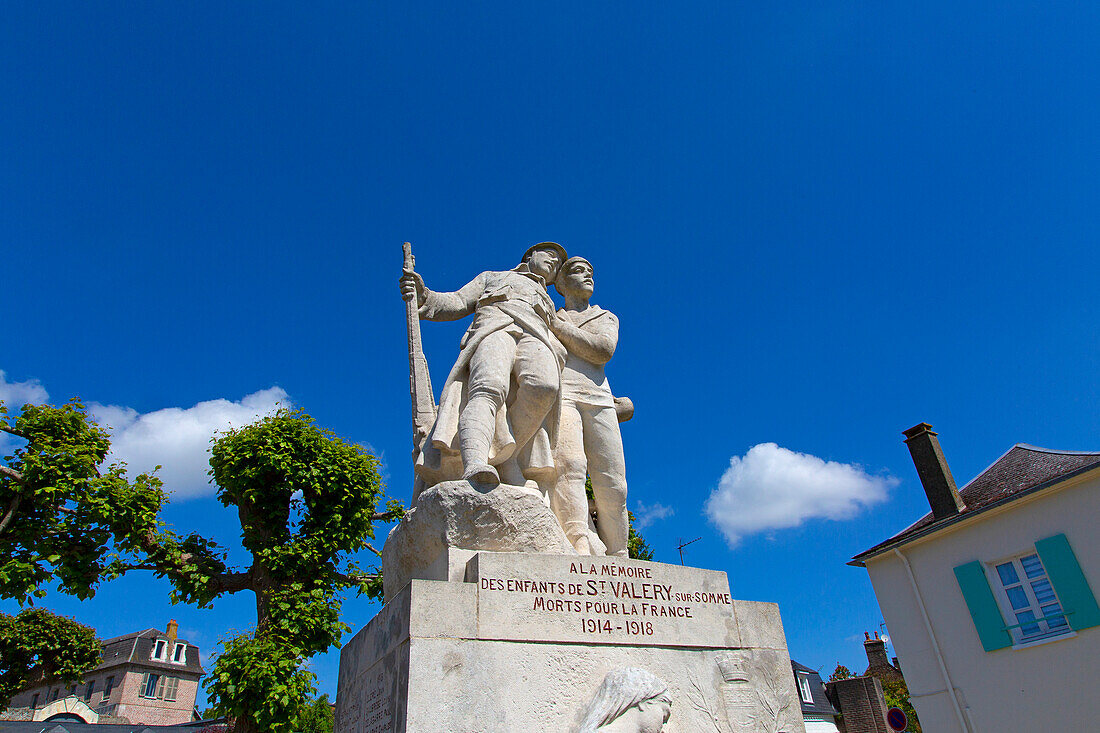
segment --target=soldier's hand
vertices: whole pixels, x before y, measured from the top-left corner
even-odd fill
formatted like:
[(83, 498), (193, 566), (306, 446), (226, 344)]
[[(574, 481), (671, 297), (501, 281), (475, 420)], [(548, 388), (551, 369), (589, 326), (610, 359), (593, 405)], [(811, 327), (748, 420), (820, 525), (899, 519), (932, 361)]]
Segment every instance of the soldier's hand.
[(404, 270), (400, 278), (400, 287), (403, 299), (410, 302), (414, 297), (418, 307), (424, 304), (426, 289), (422, 277), (418, 274), (409, 270)]
[(552, 311), (549, 315), (549, 324), (552, 331), (557, 335), (561, 335), (562, 330), (566, 327), (567, 323), (557, 311)]

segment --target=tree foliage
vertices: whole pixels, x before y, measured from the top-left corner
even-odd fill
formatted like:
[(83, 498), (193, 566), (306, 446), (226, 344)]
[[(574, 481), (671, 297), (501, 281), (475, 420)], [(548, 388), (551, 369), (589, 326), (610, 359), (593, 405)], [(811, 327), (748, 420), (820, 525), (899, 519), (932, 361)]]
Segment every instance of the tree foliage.
[(834, 682), (840, 680), (852, 678), (854, 676), (850, 670), (845, 666), (838, 663), (837, 667), (827, 680), (830, 682)]
[(93, 629), (41, 608), (28, 608), (13, 617), (0, 612), (0, 710), (6, 708), (15, 694), (29, 687), (53, 682), (79, 680), (100, 662), (102, 649)]
[[(60, 591), (85, 599), (94, 595), (97, 584), (136, 569), (150, 570), (172, 584), (172, 600), (208, 607), (221, 595), (252, 590), (257, 601), (256, 631), (228, 640), (205, 684), (219, 714), (234, 719), (236, 731), (292, 731), (313, 690), (314, 675), (302, 667), (311, 656), (338, 644), (347, 627), (339, 621), (341, 590), (354, 589), (376, 599), (382, 595), (381, 574), (375, 568), (364, 573), (348, 556), (369, 546), (374, 521), (393, 521), (404, 512), (393, 500), (382, 513), (375, 510), (383, 495), (376, 457), (316, 426), (308, 415), (285, 410), (218, 437), (212, 446), (211, 471), (221, 503), (238, 511), (244, 546), (253, 559), (247, 568), (229, 569), (226, 550), (196, 534), (180, 535), (167, 529), (158, 517), (168, 499), (160, 480), (150, 473), (128, 479), (124, 464), (103, 466), (110, 449), (109, 433), (89, 418), (82, 404), (75, 400), (61, 407), (27, 405), (12, 419), (0, 403), (0, 430), (21, 439), (17, 448), (0, 463), (0, 597), (27, 603), (46, 594), (44, 586), (52, 577)], [(52, 664), (66, 663), (61, 655)]]
[(61, 407), (25, 405), (17, 417), (10, 417), (6, 408), (0, 403), (0, 430), (19, 439), (16, 449), (0, 463), (0, 598), (12, 598), (23, 604), (46, 594), (45, 584), (52, 578), (62, 592), (84, 599), (91, 597), (99, 580), (122, 573), (124, 563), (115, 552), (135, 549), (158, 536), (157, 516), (166, 498), (159, 480), (147, 473), (128, 481), (124, 465), (102, 466), (110, 447), (108, 434), (87, 417), (84, 406), (75, 400)]
[(639, 533), (635, 530), (634, 523), (634, 515), (628, 511), (629, 526), (628, 529), (628, 553), (630, 558), (651, 561), (654, 556), (654, 552)]
[[(628, 556), (633, 559), (652, 561), (654, 553), (644, 539), (635, 529), (634, 524), (635, 518), (632, 512), (628, 512)], [(585, 491), (591, 507), (594, 500), (594, 495), (590, 476), (587, 476), (585, 484)], [(592, 515), (593, 523), (598, 523), (598, 518), (593, 510)]]
[(402, 511), (393, 501), (386, 513), (375, 513), (382, 494), (378, 460), (357, 445), (349, 444), (317, 426), (308, 415), (284, 410), (248, 426), (229, 431), (215, 441), (210, 462), (219, 500), (226, 506), (238, 509), (244, 546), (252, 556), (252, 564), (235, 583), (256, 595), (257, 625), (253, 635), (241, 635), (229, 641), (216, 661), (213, 674), (204, 682), (218, 712), (237, 721), (235, 731), (291, 731), (305, 709), (306, 697), (314, 692), (314, 675), (303, 668), (304, 661), (338, 643), (348, 627), (339, 620), (341, 590), (352, 588), (372, 596), (380, 591), (376, 572), (364, 573), (347, 557), (368, 546), (366, 540), (373, 537), (373, 521), (395, 519)]
[(895, 682), (881, 682), (887, 707), (897, 707), (904, 712), (909, 722), (907, 733), (923, 733), (915, 711), (910, 701), (909, 689), (903, 679)]
[(334, 713), (326, 693), (316, 699), (307, 707), (305, 712), (299, 720), (299, 733), (333, 733), (334, 727)]

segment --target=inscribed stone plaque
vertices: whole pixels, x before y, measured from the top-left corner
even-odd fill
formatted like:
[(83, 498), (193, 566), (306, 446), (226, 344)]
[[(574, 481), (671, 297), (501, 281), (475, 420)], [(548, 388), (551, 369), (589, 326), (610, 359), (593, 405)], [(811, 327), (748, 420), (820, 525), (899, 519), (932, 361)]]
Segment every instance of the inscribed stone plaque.
[(584, 557), (482, 552), (471, 559), (467, 569), (467, 581), (477, 584), (478, 638), (509, 640), (549, 640), (595, 644), (634, 644), (709, 648), (739, 646), (740, 641), (726, 574), (722, 572), (613, 557)]

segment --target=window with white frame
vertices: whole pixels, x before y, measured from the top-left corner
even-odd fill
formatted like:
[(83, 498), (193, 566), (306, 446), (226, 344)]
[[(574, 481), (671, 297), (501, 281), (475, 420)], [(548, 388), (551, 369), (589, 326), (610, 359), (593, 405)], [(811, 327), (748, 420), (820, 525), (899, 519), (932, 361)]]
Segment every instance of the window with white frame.
[(153, 648), (152, 658), (164, 660), (167, 646), (167, 640), (157, 640)]
[(798, 684), (801, 700), (806, 703), (812, 703), (813, 701), (810, 688), (809, 678), (807, 674), (799, 672), (797, 675)]
[(1024, 643), (1066, 634), (1071, 630), (1063, 613), (1062, 607), (1048, 578), (1047, 573), (1037, 553), (1031, 553), (994, 563), (994, 571), (999, 584), (998, 598), (1006, 613), (1007, 627), (1016, 643)]
[(177, 643), (174, 649), (172, 661), (176, 663), (185, 663), (185, 656), (186, 644)]

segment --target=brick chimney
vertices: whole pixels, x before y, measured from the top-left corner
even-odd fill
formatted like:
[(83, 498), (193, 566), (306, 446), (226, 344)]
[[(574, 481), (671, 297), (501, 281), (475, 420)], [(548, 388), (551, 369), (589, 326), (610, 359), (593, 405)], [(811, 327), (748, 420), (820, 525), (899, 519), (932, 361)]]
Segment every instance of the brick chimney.
[(178, 633), (178, 622), (172, 618), (167, 625), (166, 632), (169, 642), (169, 648), (176, 641)]
[(903, 432), (908, 447), (930, 505), (934, 519), (939, 519), (955, 515), (965, 508), (939, 443), (936, 433), (928, 423), (921, 423)]
[(873, 639), (869, 633), (865, 632), (865, 639), (864, 646), (869, 665), (863, 676), (873, 676), (884, 682), (891, 682), (902, 678), (899, 670), (891, 664), (886, 652), (885, 640), (879, 637), (879, 633), (875, 631)]

